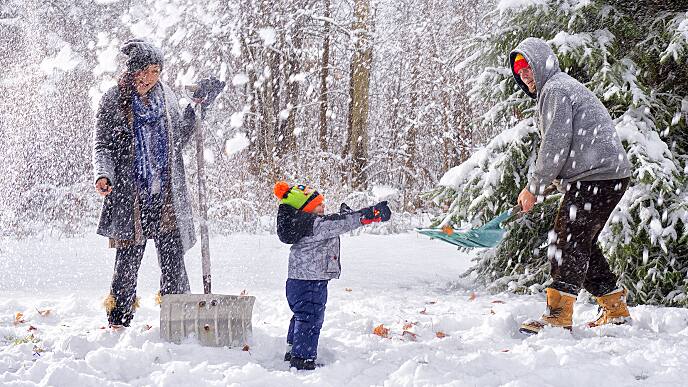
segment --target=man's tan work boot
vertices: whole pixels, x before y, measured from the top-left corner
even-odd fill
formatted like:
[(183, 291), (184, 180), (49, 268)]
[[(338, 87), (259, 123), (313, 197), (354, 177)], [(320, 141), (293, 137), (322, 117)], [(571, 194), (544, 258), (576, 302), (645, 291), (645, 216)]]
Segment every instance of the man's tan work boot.
[(527, 334), (536, 334), (546, 326), (560, 327), (571, 330), (572, 324), (573, 306), (576, 300), (576, 296), (568, 293), (561, 292), (552, 288), (546, 288), (547, 300), (547, 312), (538, 320), (532, 320), (524, 322), (520, 328), (520, 332)]
[(588, 327), (595, 327), (608, 324), (613, 324), (618, 325), (630, 323), (632, 321), (630, 315), (626, 302), (627, 290), (622, 288), (595, 298), (600, 308), (600, 312), (597, 319), (588, 323)]

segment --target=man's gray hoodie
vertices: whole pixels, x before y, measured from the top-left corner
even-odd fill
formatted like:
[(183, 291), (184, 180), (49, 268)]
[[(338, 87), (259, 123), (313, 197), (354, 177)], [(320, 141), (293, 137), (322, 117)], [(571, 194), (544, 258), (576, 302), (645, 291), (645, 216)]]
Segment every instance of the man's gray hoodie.
[(537, 100), (538, 108), (538, 123), (541, 136), (541, 142), (535, 167), (529, 179), (527, 188), (532, 193), (539, 194), (557, 178), (563, 188), (570, 182), (610, 180), (625, 178), (630, 176), (631, 168), (627, 155), (616, 132), (612, 119), (607, 110), (598, 98), (581, 83), (561, 70), (557, 57), (545, 41), (535, 38), (526, 38), (510, 55), (510, 65), (513, 72), (515, 58), (517, 54), (523, 55), (533, 71), (536, 84), (536, 93), (531, 93), (518, 74), (514, 73), (517, 84), (531, 97)]

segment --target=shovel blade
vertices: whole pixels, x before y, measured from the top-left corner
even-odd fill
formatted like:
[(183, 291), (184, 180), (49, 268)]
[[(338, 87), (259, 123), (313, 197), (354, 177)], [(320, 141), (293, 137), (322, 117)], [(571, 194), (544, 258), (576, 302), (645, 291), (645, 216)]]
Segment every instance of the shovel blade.
[(251, 296), (221, 295), (213, 294), (169, 294), (162, 297), (160, 320), (160, 335), (163, 340), (179, 344), (185, 341), (190, 337), (196, 338), (202, 346), (221, 347), (242, 347), (250, 342), (252, 334), (252, 313), (255, 297)]
[(462, 232), (458, 231), (455, 232), (450, 235), (439, 229), (416, 229), (416, 232), (430, 237), (434, 239), (438, 239), (456, 246), (466, 248), (489, 248), (496, 247), (502, 240), (504, 233), (502, 230), (481, 230), (475, 229)]

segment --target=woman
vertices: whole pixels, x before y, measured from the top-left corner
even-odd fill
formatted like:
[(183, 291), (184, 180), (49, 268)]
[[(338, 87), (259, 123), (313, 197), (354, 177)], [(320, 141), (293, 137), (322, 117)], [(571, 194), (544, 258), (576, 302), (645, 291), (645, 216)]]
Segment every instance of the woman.
[[(137, 305), (136, 288), (137, 276), (147, 240), (154, 239), (161, 270), (160, 295), (189, 292), (189, 283), (184, 262), (184, 253), (193, 246), (196, 240), (181, 151), (193, 133), (195, 118), (194, 110), (189, 105), (182, 114), (176, 95), (159, 79), (163, 66), (163, 53), (157, 48), (143, 40), (135, 39), (126, 42), (120, 50), (128, 57), (126, 64), (127, 69), (116, 85), (106, 92), (100, 103), (94, 137), (94, 158), (95, 188), (104, 200), (97, 233), (110, 238), (110, 246), (116, 248), (114, 271), (110, 292), (105, 301), (109, 326), (116, 328), (129, 325)], [(208, 93), (206, 86), (204, 95), (193, 95), (202, 99), (204, 108), (215, 98), (219, 90)], [(205, 79), (201, 84), (209, 85)]]

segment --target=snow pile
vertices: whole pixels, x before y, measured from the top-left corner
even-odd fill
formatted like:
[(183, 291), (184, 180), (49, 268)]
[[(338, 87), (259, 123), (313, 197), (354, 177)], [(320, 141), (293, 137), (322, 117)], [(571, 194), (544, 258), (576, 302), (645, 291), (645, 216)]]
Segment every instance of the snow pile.
[(232, 82), (233, 86), (244, 86), (247, 82), (248, 84), (249, 80), (248, 76), (244, 73), (238, 73), (233, 77)]
[(234, 137), (226, 141), (225, 148), (225, 153), (230, 156), (241, 151), (249, 146), (250, 142), (246, 134), (242, 132), (239, 132), (234, 135)]
[[(254, 338), (249, 350), (201, 347), (191, 341), (178, 346), (159, 340), (158, 307), (152, 302), (159, 272), (152, 246), (147, 252), (140, 271), (138, 293), (143, 300), (132, 327), (118, 333), (101, 328), (105, 321), (100, 299), (108, 290), (113, 254), (103, 238), (3, 241), (0, 257), (0, 293), (0, 383), (4, 386), (117, 386), (128, 385), (203, 386), (261, 386), (476, 385), (485, 386), (678, 385), (688, 370), (688, 310), (645, 306), (632, 308), (635, 325), (590, 330), (581, 325), (596, 314), (596, 307), (580, 298), (575, 308), (573, 334), (547, 328), (541, 335), (527, 338), (516, 331), (521, 320), (541, 314), (545, 303), (542, 296), (490, 295), (456, 280), (468, 265), (470, 257), (455, 251), (453, 246), (410, 235), (344, 237), (342, 249), (343, 277), (330, 283), (326, 316), (318, 354), (325, 366), (313, 372), (294, 372), (283, 361), (285, 334), (290, 313), (284, 297), (288, 248), (271, 236), (235, 236), (211, 240), (214, 288), (217, 293), (235, 294), (245, 289), (257, 298), (254, 313)], [(198, 246), (186, 256), (194, 292), (201, 290)], [(382, 324), (388, 331), (385, 338), (371, 333)]]
[[(544, 7), (548, 6), (548, 0), (500, 0), (497, 4), (497, 8), (500, 12), (509, 11), (518, 11), (530, 7), (537, 6)], [(557, 5), (564, 10), (572, 9), (576, 10), (591, 4), (591, 0), (567, 0), (563, 1), (559, 1)]]
[(261, 39), (263, 41), (263, 45), (267, 47), (273, 45), (276, 41), (276, 32), (274, 28), (270, 27), (265, 27), (267, 28), (261, 28), (258, 32)]
[(40, 69), (47, 75), (52, 75), (54, 71), (61, 71), (66, 72), (75, 69), (81, 60), (75, 56), (69, 44), (65, 43), (59, 51), (54, 57), (48, 57), (42, 60), (40, 64)]
[(670, 42), (664, 51), (661, 56), (661, 60), (665, 61), (670, 58), (678, 62), (686, 53), (685, 45), (688, 43), (688, 14), (680, 14), (673, 18), (672, 23), (677, 26)]
[(445, 208), (447, 212), (433, 220), (432, 227), (443, 227), (447, 225), (458, 228), (481, 225), (512, 207), (516, 196), (513, 191), (519, 190), (526, 184), (528, 168), (532, 165), (537, 129), (530, 118), (522, 121), (498, 134), (484, 147), (477, 150), (465, 161), (458, 166), (451, 169), (442, 177), (437, 188), (429, 194), (435, 203)]
[(385, 185), (377, 185), (372, 187), (371, 191), (376, 200), (382, 201), (385, 200), (390, 200), (397, 197), (399, 194), (399, 190), (393, 187)]
[(119, 41), (118, 39), (114, 39), (110, 40), (107, 34), (102, 32), (98, 34), (98, 40), (96, 54), (97, 64), (93, 70), (93, 75), (101, 75), (107, 73), (116, 73), (118, 69)]
[(493, 167), (498, 164), (495, 160), (496, 157), (503, 157), (502, 152), (497, 152), (498, 149), (502, 149), (514, 143), (521, 143), (531, 134), (537, 130), (530, 120), (525, 120), (513, 127), (505, 130), (492, 139), (488, 145), (474, 152), (468, 160), (446, 172), (440, 180), (439, 185), (447, 187), (458, 188), (466, 182), (476, 178), (481, 178), (483, 181), (495, 184), (499, 179), (497, 175), (500, 171)]
[[(629, 148), (628, 152), (629, 158), (636, 164), (633, 173), (640, 182), (629, 188), (619, 205), (625, 211), (615, 211), (612, 223), (620, 223), (623, 227), (624, 232), (617, 239), (605, 232), (603, 239), (614, 251), (619, 242), (629, 243), (635, 230), (644, 229), (649, 237), (651, 245), (659, 245), (665, 253), (668, 252), (668, 244), (679, 238), (676, 231), (678, 222), (682, 217), (680, 212), (673, 213), (670, 218), (662, 208), (663, 204), (662, 195), (670, 195), (677, 183), (673, 177), (679, 173), (677, 166), (667, 145), (645, 120), (642, 120), (642, 110), (631, 109), (616, 123), (616, 129), (620, 139), (628, 144)], [(639, 222), (632, 220), (631, 211), (640, 207)], [(661, 192), (652, 192), (656, 190)]]
[(497, 9), (501, 12), (512, 10), (516, 10), (533, 6), (543, 6), (547, 5), (547, 0), (500, 0), (497, 5)]

